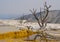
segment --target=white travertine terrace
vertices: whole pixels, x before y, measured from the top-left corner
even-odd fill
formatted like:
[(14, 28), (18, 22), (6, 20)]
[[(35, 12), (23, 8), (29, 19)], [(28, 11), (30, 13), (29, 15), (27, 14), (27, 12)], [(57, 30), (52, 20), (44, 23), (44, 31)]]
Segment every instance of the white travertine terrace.
[[(0, 32), (4, 32), (7, 31), (5, 32), (10, 31), (15, 31), (20, 30), (17, 28), (21, 28), (27, 26), (31, 26), (35, 29), (38, 29), (39, 28), (39, 24), (38, 26), (37, 22), (32, 23), (34, 22), (27, 22), (27, 20), (0, 20)], [(48, 29), (51, 28), (60, 29), (60, 24), (57, 24), (47, 23), (46, 29), (47, 27)], [(23, 22), (20, 22), (21, 21)]]

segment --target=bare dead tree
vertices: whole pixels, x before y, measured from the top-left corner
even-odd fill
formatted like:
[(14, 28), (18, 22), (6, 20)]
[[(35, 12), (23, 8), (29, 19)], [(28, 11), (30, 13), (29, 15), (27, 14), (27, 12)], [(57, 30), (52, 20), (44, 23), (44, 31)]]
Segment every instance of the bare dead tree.
[(47, 6), (46, 1), (44, 7), (44, 13), (47, 14), (43, 17), (41, 12), (41, 8), (40, 11), (39, 15), (40, 13), (40, 18), (37, 17), (36, 12), (38, 10), (34, 10), (34, 9), (32, 10), (34, 11), (30, 10), (33, 15), (37, 21), (40, 27), (40, 29), (42, 29), (46, 27), (47, 23), (47, 18), (49, 11), (49, 7), (50, 9), (51, 5)]
[[(40, 13), (39, 14), (40, 14), (40, 18), (37, 17), (36, 12), (37, 10), (36, 9), (30, 10), (33, 15), (37, 21), (38, 25), (41, 27), (39, 29), (38, 32), (39, 32), (39, 30), (43, 30), (43, 31), (40, 31), (40, 34), (42, 34), (42, 36), (43, 38), (46, 38), (44, 34), (44, 30), (47, 30), (45, 28), (47, 26), (47, 20), (49, 20), (47, 18), (49, 13), (49, 9), (51, 7), (51, 5), (48, 6), (47, 3), (45, 2), (45, 5), (44, 5), (44, 16), (43, 16), (40, 8)], [(37, 38), (37, 36), (39, 36), (39, 35), (36, 36), (35, 39)], [(36, 33), (39, 34), (39, 33)], [(40, 35), (41, 36), (41, 35)], [(46, 42), (47, 42), (47, 41)]]

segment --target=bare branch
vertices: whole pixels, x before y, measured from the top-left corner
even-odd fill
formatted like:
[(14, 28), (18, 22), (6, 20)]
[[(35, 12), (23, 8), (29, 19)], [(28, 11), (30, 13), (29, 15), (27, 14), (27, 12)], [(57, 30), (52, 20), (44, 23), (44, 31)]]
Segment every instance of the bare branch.
[(47, 17), (49, 12), (49, 7), (50, 9), (51, 5), (47, 6), (47, 3), (45, 1), (45, 6), (44, 4), (46, 14), (44, 18), (43, 19), (43, 23), (44, 21)]
[(36, 11), (38, 11), (33, 9), (33, 10), (34, 11), (30, 10), (33, 15), (37, 21), (40, 27), (41, 27), (40, 21), (39, 20), (37, 16), (36, 15)]

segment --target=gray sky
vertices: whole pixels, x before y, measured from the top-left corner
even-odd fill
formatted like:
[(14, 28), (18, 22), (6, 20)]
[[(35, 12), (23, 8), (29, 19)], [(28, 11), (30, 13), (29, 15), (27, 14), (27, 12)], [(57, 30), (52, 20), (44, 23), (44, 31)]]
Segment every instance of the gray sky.
[(33, 9), (33, 8), (38, 9), (39, 12), (39, 8), (42, 7), (43, 7), (44, 3), (44, 1), (47, 1), (48, 4), (52, 5), (52, 8), (50, 9), (55, 10), (60, 10), (60, 5), (59, 7), (60, 1), (60, 0), (0, 0), (0, 15), (8, 15), (8, 17), (11, 16), (18, 15), (16, 16), (23, 14), (29, 14), (29, 12), (30, 14), (29, 9)]

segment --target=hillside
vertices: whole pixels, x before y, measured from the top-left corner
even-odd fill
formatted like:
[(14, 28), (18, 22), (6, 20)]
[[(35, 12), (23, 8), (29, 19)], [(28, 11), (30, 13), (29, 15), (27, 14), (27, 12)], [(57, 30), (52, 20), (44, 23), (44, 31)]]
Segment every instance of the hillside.
[[(52, 10), (49, 12), (48, 19), (48, 23), (60, 23), (60, 10)], [(19, 19), (23, 19), (24, 17), (24, 20), (32, 21), (36, 21), (33, 15), (31, 14), (27, 15), (25, 15), (21, 17), (18, 17), (17, 20)], [(37, 15), (38, 18), (39, 16), (39, 12), (35, 15)], [(44, 12), (41, 13), (44, 14)]]

